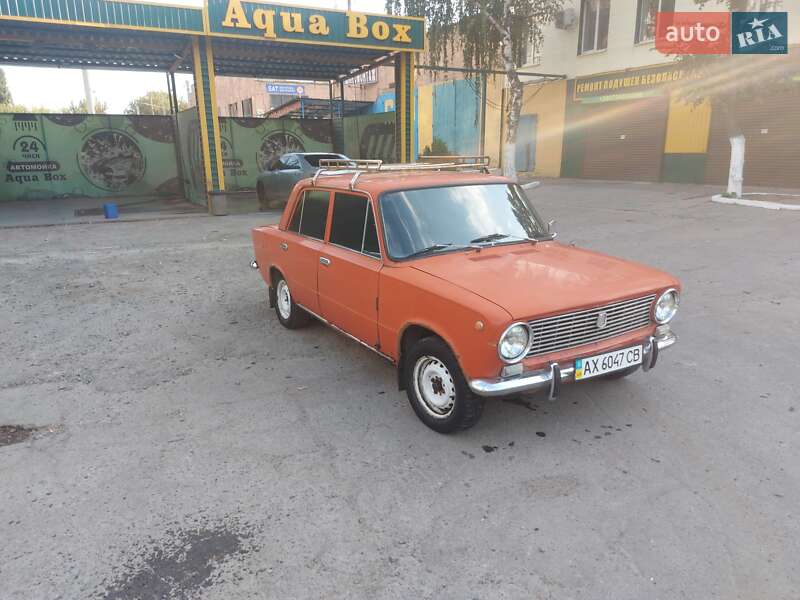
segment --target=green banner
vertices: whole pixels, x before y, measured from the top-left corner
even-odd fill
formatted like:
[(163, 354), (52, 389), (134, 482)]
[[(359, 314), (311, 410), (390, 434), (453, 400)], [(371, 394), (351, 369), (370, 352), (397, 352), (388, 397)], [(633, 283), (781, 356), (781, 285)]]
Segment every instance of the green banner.
[(172, 118), (164, 116), (87, 115), (59, 114), (18, 114), (0, 114), (0, 156), (3, 172), (0, 182), (0, 201), (79, 197), (113, 198), (139, 196), (172, 196), (181, 194), (180, 182), (177, 177)]
[(267, 41), (295, 42), (392, 50), (418, 51), (425, 49), (424, 19), (417, 17), (404, 17), (389, 15), (376, 15), (357, 12), (345, 12), (305, 7), (239, 0), (207, 0), (208, 28), (211, 35), (261, 39)]
[(344, 117), (344, 144), (345, 154), (351, 158), (366, 159), (379, 159), (389, 163), (396, 162), (395, 133), (395, 112), (372, 114)]
[(257, 176), (276, 158), (287, 152), (332, 152), (331, 121), (324, 119), (295, 119), (285, 118), (279, 119), (220, 117), (220, 129), (225, 185), (227, 191), (255, 190)]

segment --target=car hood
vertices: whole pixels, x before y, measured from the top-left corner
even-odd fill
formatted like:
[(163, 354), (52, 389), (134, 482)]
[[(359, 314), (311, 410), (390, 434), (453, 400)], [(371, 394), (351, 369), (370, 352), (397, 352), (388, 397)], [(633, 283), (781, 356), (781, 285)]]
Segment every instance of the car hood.
[(554, 242), (541, 242), (535, 245), (517, 244), (491, 247), (479, 251), (454, 252), (418, 259), (410, 266), (481, 296), (508, 311), (513, 319), (530, 319), (603, 304), (638, 296), (679, 285), (675, 278), (663, 272), (633, 262)]

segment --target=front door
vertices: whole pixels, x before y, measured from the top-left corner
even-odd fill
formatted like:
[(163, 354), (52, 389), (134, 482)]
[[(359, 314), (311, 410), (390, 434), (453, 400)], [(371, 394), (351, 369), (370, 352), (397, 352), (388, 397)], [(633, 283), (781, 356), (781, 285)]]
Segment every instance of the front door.
[(377, 310), (379, 272), (382, 266), (374, 217), (369, 200), (366, 196), (347, 193), (335, 193), (328, 242), (320, 253), (318, 272), (318, 290), (321, 315), (330, 323), (372, 347), (378, 347)]
[(303, 198), (298, 202), (288, 228), (295, 235), (288, 235), (281, 248), (285, 254), (282, 258), (286, 265), (285, 274), (294, 301), (316, 313), (320, 312), (317, 287), (317, 275), (321, 251), (325, 246), (324, 241), (330, 197), (329, 191), (306, 191)]

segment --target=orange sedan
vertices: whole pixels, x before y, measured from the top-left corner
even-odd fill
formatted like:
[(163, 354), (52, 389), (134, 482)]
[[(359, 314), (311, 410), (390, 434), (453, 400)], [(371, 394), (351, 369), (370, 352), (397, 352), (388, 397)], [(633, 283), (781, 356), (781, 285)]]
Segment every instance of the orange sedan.
[(679, 306), (680, 282), (669, 274), (629, 261), (561, 244), (536, 212), (522, 188), (506, 178), (476, 172), (404, 171), (323, 172), (296, 185), (279, 224), (253, 229), (254, 262), (269, 287), (269, 300), (282, 324), (292, 330), (318, 318), (396, 364), (400, 389), (406, 389), (412, 407), (424, 424), (441, 433), (467, 428), (479, 421), (485, 398), (541, 390), (556, 399), (562, 383), (599, 377), (616, 378), (655, 366), (659, 352), (677, 341), (669, 326)]

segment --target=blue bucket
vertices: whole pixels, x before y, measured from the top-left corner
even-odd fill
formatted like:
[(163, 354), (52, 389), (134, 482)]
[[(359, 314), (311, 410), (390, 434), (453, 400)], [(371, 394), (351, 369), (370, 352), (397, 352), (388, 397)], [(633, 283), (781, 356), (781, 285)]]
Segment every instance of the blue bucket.
[(115, 203), (105, 203), (103, 206), (104, 215), (106, 219), (114, 219), (118, 218), (118, 205)]

